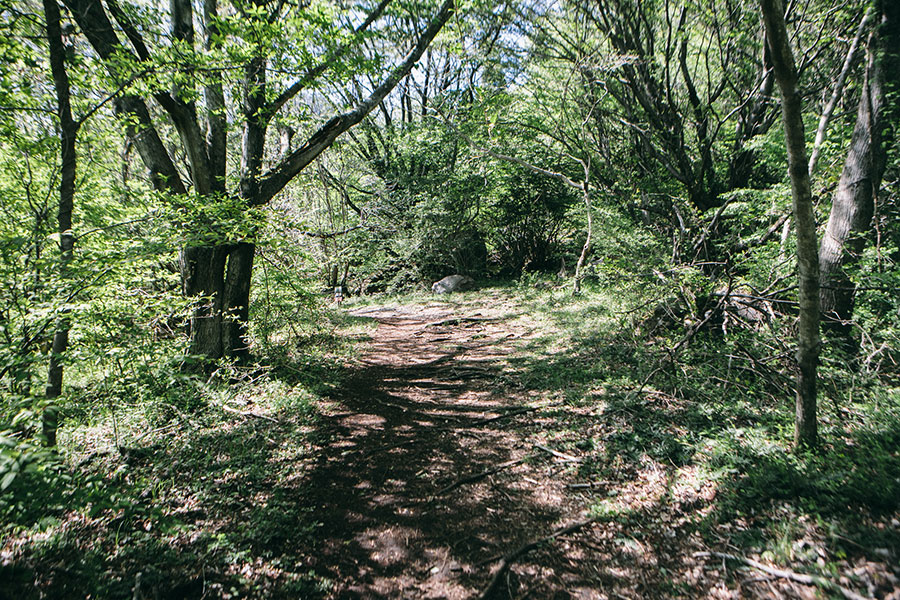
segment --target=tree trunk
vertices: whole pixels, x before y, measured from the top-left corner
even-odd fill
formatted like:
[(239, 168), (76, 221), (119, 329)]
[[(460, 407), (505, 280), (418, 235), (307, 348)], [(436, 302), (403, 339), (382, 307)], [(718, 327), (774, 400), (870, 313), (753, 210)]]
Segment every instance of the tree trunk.
[(243, 360), (247, 355), (249, 347), (247, 337), (247, 325), (249, 321), (249, 305), (253, 263), (255, 251), (255, 245), (248, 242), (240, 242), (229, 250), (224, 289), (224, 302), (226, 307), (223, 320), (223, 343), (225, 355)]
[(816, 398), (816, 377), (820, 342), (819, 333), (819, 270), (816, 229), (805, 144), (800, 95), (797, 88), (797, 72), (786, 29), (783, 9), (780, 0), (760, 0), (765, 25), (767, 42), (771, 51), (775, 74), (782, 96), (782, 110), (792, 191), (794, 220), (797, 232), (797, 266), (799, 282), (799, 322), (797, 360), (799, 369), (796, 393), (796, 410), (794, 444), (795, 448), (814, 447), (817, 443)]
[(188, 351), (189, 355), (213, 359), (221, 358), (224, 352), (223, 333), (223, 293), (225, 285), (225, 267), (229, 249), (223, 246), (197, 246), (184, 248), (181, 255), (181, 266), (184, 296), (197, 298), (190, 321), (190, 339)]
[(874, 203), (884, 169), (884, 153), (881, 143), (881, 130), (883, 126), (880, 109), (883, 102), (880, 66), (872, 51), (877, 39), (873, 35), (870, 39), (870, 52), (866, 80), (861, 92), (856, 122), (838, 186), (835, 192), (829, 218), (819, 251), (819, 262), (822, 286), (820, 298), (825, 328), (837, 334), (851, 352), (855, 350), (852, 335), (851, 321), (854, 304), (855, 286), (845, 270), (856, 263), (864, 246), (874, 212)]
[(245, 358), (248, 348), (246, 336), (249, 313), (249, 301), (255, 245), (248, 242), (240, 242), (235, 244), (186, 248), (182, 251), (181, 264), (185, 296), (199, 298), (193, 310), (190, 322), (190, 341), (188, 354), (210, 360), (226, 357)]
[(590, 162), (589, 160), (582, 163), (584, 171), (584, 179), (581, 185), (581, 189), (587, 217), (586, 230), (586, 239), (575, 267), (573, 290), (573, 294), (579, 294), (581, 291), (581, 282), (583, 278), (583, 267), (591, 248), (592, 238), (592, 205), (589, 186), (590, 174)]
[[(69, 265), (72, 259), (75, 240), (72, 227), (77, 159), (76, 154), (76, 138), (78, 125), (72, 118), (69, 81), (65, 65), (65, 49), (62, 37), (59, 8), (55, 0), (43, 0), (51, 67), (57, 99), (57, 111), (60, 123), (61, 165), (58, 212), (58, 231), (60, 235), (60, 258), (59, 269), (60, 285), (64, 288), (69, 278)], [(46, 399), (53, 401), (62, 394), (63, 376), (62, 355), (66, 352), (69, 341), (70, 322), (67, 309), (62, 307), (53, 338), (48, 370), (48, 380), (45, 392)], [(58, 421), (56, 407), (52, 402), (44, 408), (42, 416), (42, 430), (47, 446), (55, 446)]]

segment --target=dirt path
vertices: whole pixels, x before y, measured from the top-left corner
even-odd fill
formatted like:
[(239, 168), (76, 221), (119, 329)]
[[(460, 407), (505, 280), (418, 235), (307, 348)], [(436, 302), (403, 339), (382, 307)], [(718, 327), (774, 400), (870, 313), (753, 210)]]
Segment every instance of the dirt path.
[[(514, 391), (505, 361), (524, 331), (511, 325), (500, 309), (472, 309), (454, 313), (447, 305), (432, 304), (414, 312), (408, 307), (359, 310), (352, 314), (376, 319), (379, 325), (357, 371), (334, 396), (344, 410), (332, 417), (332, 443), (324, 448), (310, 475), (312, 496), (309, 500), (322, 524), (317, 537), (324, 542), (317, 570), (336, 582), (335, 598), (471, 598), (488, 583), (498, 557), (581, 516), (582, 502), (566, 494), (566, 478), (558, 475), (572, 463), (536, 448), (515, 423), (534, 423), (539, 411), (521, 412), (547, 403)], [(524, 584), (537, 597), (552, 597), (553, 589), (577, 592), (580, 577), (557, 560), (548, 572), (534, 573), (535, 580)], [(461, 481), (497, 467), (498, 472), (471, 481)], [(517, 587), (515, 570), (506, 584)]]

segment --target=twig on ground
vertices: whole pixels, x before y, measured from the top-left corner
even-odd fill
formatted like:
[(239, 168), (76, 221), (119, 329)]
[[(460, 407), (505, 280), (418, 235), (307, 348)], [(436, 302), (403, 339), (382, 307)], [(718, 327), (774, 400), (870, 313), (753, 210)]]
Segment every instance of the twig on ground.
[(560, 536), (577, 531), (597, 521), (599, 517), (595, 517), (576, 522), (556, 530), (548, 535), (533, 541), (527, 543), (507, 554), (503, 557), (489, 584), (479, 596), (479, 600), (486, 600), (491, 597), (498, 587), (504, 575), (515, 562), (519, 558), (538, 547), (543, 543), (551, 541)]
[(740, 556), (725, 553), (713, 552), (697, 552), (692, 555), (697, 558), (703, 558), (712, 557), (741, 562), (770, 575), (806, 585), (812, 585), (840, 593), (849, 600), (870, 600), (870, 599), (836, 583), (829, 579), (820, 576), (796, 573), (792, 571), (770, 567), (751, 559)]
[(536, 455), (532, 454), (518, 459), (507, 461), (489, 469), (476, 474), (459, 479), (436, 492), (433, 496), (440, 496), (449, 492), (465, 484), (474, 482), (505, 469), (519, 464)]
[(604, 480), (596, 481), (580, 483), (571, 483), (566, 485), (567, 488), (572, 489), (590, 489), (603, 486), (610, 485), (611, 482)]
[(426, 324), (425, 327), (441, 327), (447, 325), (457, 325), (463, 323), (494, 323), (503, 321), (499, 318), (487, 318), (465, 317), (452, 317), (440, 321), (432, 322)]

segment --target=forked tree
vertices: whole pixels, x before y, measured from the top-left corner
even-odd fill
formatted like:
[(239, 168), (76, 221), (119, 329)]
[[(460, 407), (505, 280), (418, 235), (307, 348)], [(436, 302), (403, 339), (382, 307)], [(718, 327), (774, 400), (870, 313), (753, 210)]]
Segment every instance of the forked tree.
[[(244, 211), (266, 204), (343, 133), (357, 124), (384, 99), (410, 71), (454, 12), (454, 0), (444, 0), (429, 21), (422, 22), (406, 54), (353, 106), (322, 123), (297, 148), (281, 155), (275, 143), (268, 146), (277, 156), (267, 156), (267, 137), (270, 126), (297, 95), (318, 85), (330, 69), (353, 70), (355, 57), (365, 33), (383, 17), (391, 0), (384, 0), (358, 19), (359, 24), (336, 41), (321, 45), (303, 69), (277, 87), (271, 74), (284, 72), (278, 61), (295, 49), (299, 55), (313, 46), (315, 35), (328, 36), (332, 31), (309, 32), (311, 40), (282, 38), (280, 26), (306, 7), (282, 0), (233, 0), (220, 7), (218, 0), (202, 0), (202, 15), (195, 15), (192, 0), (172, 0), (163, 21), (168, 23), (168, 36), (155, 31), (152, 37), (136, 19), (143, 7), (119, 4), (119, 0), (63, 0), (113, 82), (123, 91), (115, 99), (115, 111), (122, 119), (156, 189), (175, 196), (194, 195), (201, 203), (234, 202)], [(240, 239), (217, 239), (199, 234), (182, 248), (180, 261), (184, 295), (204, 300), (196, 302), (191, 319), (189, 353), (211, 359), (242, 356), (247, 350), (246, 331), (255, 245), (251, 235)], [(232, 62), (226, 65), (205, 65), (202, 57), (220, 52)], [(162, 84), (149, 77), (165, 68), (175, 73)], [(240, 73), (238, 85), (226, 90), (226, 73)], [(168, 129), (175, 130), (177, 143), (166, 140)], [(281, 56), (272, 49), (274, 44), (283, 44)], [(198, 233), (211, 224), (196, 222)], [(178, 161), (182, 155), (187, 165), (182, 169)], [(234, 174), (228, 172), (231, 164), (238, 165)], [(229, 130), (240, 128), (239, 137)], [(199, 36), (194, 24), (201, 24)]]

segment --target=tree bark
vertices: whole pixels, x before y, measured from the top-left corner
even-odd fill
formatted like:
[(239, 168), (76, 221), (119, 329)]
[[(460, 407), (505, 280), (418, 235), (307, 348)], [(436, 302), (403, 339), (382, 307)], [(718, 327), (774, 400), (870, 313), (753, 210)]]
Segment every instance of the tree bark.
[(801, 98), (797, 86), (797, 72), (785, 25), (783, 7), (780, 0), (760, 0), (765, 26), (767, 42), (771, 51), (776, 80), (781, 91), (782, 109), (792, 193), (794, 220), (797, 232), (797, 266), (799, 282), (799, 322), (797, 360), (799, 371), (797, 383), (794, 448), (808, 448), (817, 445), (816, 396), (816, 377), (820, 343), (819, 330), (820, 319), (819, 304), (819, 268), (816, 230), (802, 118)]
[(189, 355), (211, 359), (221, 358), (224, 348), (222, 330), (224, 275), (228, 253), (226, 246), (196, 246), (183, 249), (181, 255), (181, 268), (184, 296), (190, 298), (199, 298), (193, 309), (189, 327), (190, 340), (188, 350)]
[[(74, 206), (75, 183), (77, 162), (76, 151), (76, 140), (78, 125), (72, 117), (69, 80), (65, 64), (65, 51), (60, 22), (60, 12), (56, 0), (43, 0), (51, 68), (57, 100), (57, 111), (60, 129), (61, 165), (58, 210), (58, 230), (60, 237), (60, 251), (59, 274), (61, 287), (69, 280), (69, 267), (73, 256), (75, 239), (72, 230), (72, 214)], [(68, 347), (70, 326), (68, 311), (62, 306), (53, 337), (48, 370), (48, 379), (44, 395), (51, 401), (62, 395), (63, 377), (62, 358)], [(55, 446), (58, 422), (56, 406), (51, 402), (44, 409), (42, 415), (42, 430), (47, 446)]]

